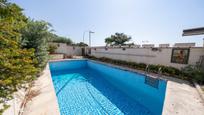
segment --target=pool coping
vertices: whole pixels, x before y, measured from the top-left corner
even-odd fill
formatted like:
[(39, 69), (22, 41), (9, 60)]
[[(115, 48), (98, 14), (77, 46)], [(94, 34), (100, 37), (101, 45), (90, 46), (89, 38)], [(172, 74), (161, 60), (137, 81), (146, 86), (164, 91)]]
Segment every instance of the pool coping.
[[(186, 81), (176, 78), (165, 76), (164, 77), (163, 75), (158, 78), (164, 80), (167, 82), (165, 98), (164, 103), (162, 115), (170, 115), (174, 114), (181, 115), (193, 115), (191, 114), (202, 115), (204, 112), (204, 105), (203, 101), (197, 91), (195, 87), (187, 81)], [(139, 74), (146, 75), (146, 73), (144, 71), (132, 69), (133, 68), (124, 67), (108, 63), (94, 60), (88, 59), (63, 59), (59, 60), (52, 60), (48, 62), (52, 62), (68, 61), (75, 60), (87, 60), (91, 61), (105, 65), (110, 66), (115, 68), (120, 69), (127, 71), (133, 72)], [(156, 74), (147, 74), (150, 75), (153, 77), (157, 77)], [(51, 79), (51, 76), (50, 77)]]
[(51, 76), (50, 68), (49, 67), (49, 63), (47, 63), (46, 67), (43, 71), (41, 76), (37, 78), (37, 79), (34, 84), (34, 87), (32, 87), (33, 90), (37, 90), (40, 91), (40, 94), (33, 98), (32, 97), (32, 101), (29, 101), (26, 106), (24, 110), (24, 111), (23, 115), (60, 115), (60, 112), (57, 98), (54, 87)]
[(194, 85), (199, 93), (199, 94), (203, 101), (204, 101), (204, 90), (203, 92), (199, 84), (195, 82), (193, 82)]

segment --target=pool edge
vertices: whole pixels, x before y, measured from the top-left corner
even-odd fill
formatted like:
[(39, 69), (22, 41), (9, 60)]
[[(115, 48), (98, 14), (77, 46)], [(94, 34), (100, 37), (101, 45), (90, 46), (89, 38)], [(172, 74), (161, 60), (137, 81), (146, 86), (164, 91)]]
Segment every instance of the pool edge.
[(32, 101), (28, 103), (27, 107), (25, 109), (24, 114), (27, 115), (27, 114), (32, 115), (40, 115), (44, 114), (49, 115), (60, 115), (59, 107), (56, 95), (54, 88), (54, 87), (51, 76), (49, 65), (49, 63), (47, 63), (46, 67), (43, 71), (42, 73), (43, 73), (35, 82), (33, 89), (41, 91), (40, 92), (40, 94), (32, 99)]
[[(167, 115), (178, 114), (183, 115), (183, 114), (187, 115), (191, 115), (196, 113), (196, 115), (203, 115), (204, 111), (204, 103), (200, 97), (195, 87), (193, 86), (187, 81), (176, 78), (171, 77), (162, 75), (159, 78), (166, 81), (166, 89), (165, 96), (164, 100), (163, 105), (162, 115)], [(132, 72), (139, 74), (145, 75), (147, 74), (143, 71), (121, 66), (104, 62), (94, 60), (86, 59), (100, 64), (101, 64), (113, 67), (119, 69)], [(190, 106), (185, 106), (188, 105), (195, 105), (195, 106), (192, 110), (192, 107)], [(155, 76), (155, 78), (157, 74), (150, 74), (151, 76)], [(186, 97), (181, 97), (184, 95)], [(189, 95), (190, 94), (192, 95)], [(181, 96), (178, 96), (179, 95)]]
[[(166, 92), (164, 101), (163, 106), (162, 115), (182, 114), (189, 115), (197, 113), (195, 114), (197, 115), (202, 115), (203, 112), (204, 114), (204, 107), (203, 105), (204, 103), (201, 101), (197, 91), (196, 91), (195, 87), (191, 86), (189, 82), (187, 81), (176, 78), (165, 76), (160, 77), (160, 79), (167, 81), (166, 86)], [(145, 75), (145, 72), (143, 71), (133, 69), (126, 67), (124, 67), (108, 63), (94, 60), (88, 59), (84, 58), (86, 59), (68, 59), (49, 61), (52, 62), (78, 60), (87, 60), (91, 61), (108, 66), (119, 69), (132, 72), (139, 74)], [(192, 107), (190, 106), (185, 106), (187, 105), (191, 105), (192, 103), (197, 106), (192, 109)], [(178, 95), (183, 95), (181, 94), (185, 94), (185, 97), (181, 98), (180, 96), (175, 96)], [(191, 93), (191, 95), (187, 95), (190, 93)], [(194, 100), (193, 102), (190, 100)], [(157, 77), (154, 75), (153, 75), (153, 76)], [(197, 102), (194, 102), (195, 101)]]

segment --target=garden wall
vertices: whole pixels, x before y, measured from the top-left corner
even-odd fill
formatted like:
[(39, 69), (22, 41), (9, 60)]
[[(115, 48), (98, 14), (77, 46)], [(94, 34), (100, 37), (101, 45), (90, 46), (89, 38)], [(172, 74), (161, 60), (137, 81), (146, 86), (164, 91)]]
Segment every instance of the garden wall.
[(198, 62), (199, 62), (201, 56), (204, 55), (204, 47), (198, 47), (186, 48), (189, 49), (189, 57), (187, 63), (187, 64), (172, 63), (171, 61), (172, 53), (172, 49), (176, 47), (158, 48), (115, 48), (111, 47), (107, 48), (103, 47), (92, 47), (91, 51), (91, 55), (99, 58), (100, 57), (104, 57), (113, 59), (122, 60), (140, 63), (153, 64), (158, 64), (162, 65), (171, 66), (179, 69), (182, 67), (189, 65), (194, 65)]
[(56, 45), (57, 46), (57, 50), (56, 48), (55, 53), (61, 53), (66, 55), (67, 56), (81, 56), (82, 54), (82, 48), (77, 46), (71, 46), (64, 43), (51, 43), (49, 44)]

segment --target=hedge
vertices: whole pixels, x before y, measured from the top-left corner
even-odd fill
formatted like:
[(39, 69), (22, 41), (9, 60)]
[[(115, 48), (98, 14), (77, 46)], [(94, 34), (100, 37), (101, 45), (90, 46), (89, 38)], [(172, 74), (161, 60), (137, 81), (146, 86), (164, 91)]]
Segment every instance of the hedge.
[[(149, 72), (155, 73), (157, 74), (160, 67), (161, 69), (161, 74), (167, 76), (174, 77), (184, 80), (192, 81), (194, 77), (190, 75), (187, 74), (181, 70), (178, 69), (170, 66), (158, 65), (154, 65), (150, 64), (148, 68), (149, 68)], [(143, 63), (129, 62), (121, 60), (117, 60), (103, 57), (101, 58), (97, 58), (93, 56), (86, 56), (86, 58), (93, 60), (95, 60), (104, 62), (113, 64), (127, 67), (139, 70), (145, 71), (145, 70), (147, 66), (147, 64)]]

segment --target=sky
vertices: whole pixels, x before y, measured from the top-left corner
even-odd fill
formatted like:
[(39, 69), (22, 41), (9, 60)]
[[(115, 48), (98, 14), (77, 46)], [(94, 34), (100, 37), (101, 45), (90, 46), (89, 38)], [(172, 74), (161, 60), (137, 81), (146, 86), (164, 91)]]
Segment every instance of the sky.
[(90, 30), (96, 32), (92, 36), (92, 46), (100, 46), (105, 45), (104, 40), (106, 38), (117, 32), (126, 34), (132, 37), (132, 40), (129, 42), (133, 42), (136, 44), (155, 44), (157, 45), (163, 43), (170, 43), (172, 46), (174, 43), (191, 42), (195, 42), (197, 46), (203, 46), (203, 41), (204, 35), (182, 37), (182, 33), (183, 29), (186, 29), (204, 26), (204, 0), (11, 0), (9, 1), (17, 4), (24, 9), (25, 15), (33, 19), (38, 20), (44, 20), (52, 24), (54, 30), (57, 35), (68, 37), (72, 39), (75, 43), (83, 41), (83, 34), (85, 31), (85, 42), (88, 43), (88, 31)]

